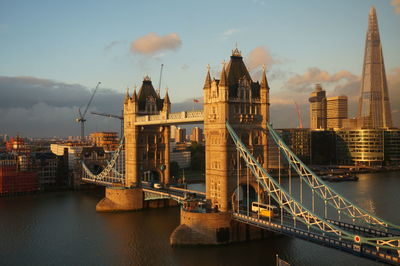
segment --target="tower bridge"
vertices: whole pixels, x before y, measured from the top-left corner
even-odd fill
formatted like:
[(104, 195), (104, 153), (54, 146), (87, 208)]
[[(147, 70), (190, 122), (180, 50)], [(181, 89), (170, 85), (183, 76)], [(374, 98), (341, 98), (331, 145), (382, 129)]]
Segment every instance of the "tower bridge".
[[(124, 100), (124, 138), (106, 168), (100, 174), (92, 174), (83, 161), (82, 180), (106, 186), (106, 197), (95, 207), (99, 211), (139, 210), (148, 207), (169, 206), (177, 203), (181, 204), (180, 224), (170, 236), (171, 245), (223, 244), (262, 238), (276, 234), (283, 234), (349, 252), (356, 255), (396, 265), (400, 264), (400, 227), (369, 213), (332, 189), (305, 165), (287, 146), (269, 123), (269, 87), (264, 67), (260, 83), (252, 80), (239, 50), (235, 48), (228, 64), (223, 65), (219, 79), (212, 79), (208, 68), (203, 89), (204, 95), (204, 110), (171, 113), (171, 104), (167, 91), (163, 99), (155, 91), (149, 77), (145, 77), (139, 92), (127, 93)], [(170, 125), (204, 123), (205, 145), (205, 193), (174, 187), (170, 179), (169, 158)], [(274, 169), (267, 167), (271, 149), (277, 149), (279, 165)], [(158, 187), (153, 186), (143, 178), (148, 172)], [(282, 177), (283, 169), (289, 177)]]

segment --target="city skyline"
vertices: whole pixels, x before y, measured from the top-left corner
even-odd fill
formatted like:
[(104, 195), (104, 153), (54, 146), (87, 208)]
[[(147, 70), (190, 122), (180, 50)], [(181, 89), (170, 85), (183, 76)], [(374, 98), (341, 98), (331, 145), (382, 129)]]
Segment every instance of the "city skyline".
[[(18, 6), (10, 2), (3, 10), (8, 10), (0, 23), (0, 39), (4, 40), (4, 49), (0, 54), (6, 63), (1, 67), (0, 88), (4, 96), (0, 104), (0, 111), (4, 113), (2, 133), (38, 136), (79, 135), (79, 125), (74, 122), (77, 107), (86, 105), (90, 95), (87, 87), (92, 88), (100, 80), (103, 84), (94, 100), (92, 110), (115, 113), (120, 113), (126, 86), (140, 86), (144, 75), (150, 75), (156, 88), (158, 84), (160, 63), (165, 64), (162, 85), (162, 96), (168, 86), (173, 110), (192, 109), (192, 97), (202, 98), (202, 86), (207, 63), (211, 64), (211, 74), (218, 78), (222, 59), (227, 60), (236, 42), (251, 72), (253, 80), (259, 80), (261, 65), (266, 63), (268, 71), (267, 76), (271, 89), (271, 120), (276, 127), (296, 127), (299, 121), (292, 119), (296, 112), (293, 99), (299, 102), (305, 125), (309, 125), (307, 97), (316, 82), (321, 83), (328, 96), (337, 96), (345, 94), (349, 97), (349, 117), (355, 116), (360, 89), (365, 35), (368, 24), (368, 13), (371, 5), (376, 5), (388, 79), (389, 93), (392, 103), (394, 125), (398, 126), (400, 79), (399, 55), (396, 48), (400, 43), (400, 38), (397, 29), (400, 22), (396, 1), (355, 1), (351, 5), (344, 2), (322, 4), (312, 1), (302, 4), (278, 4), (272, 1), (253, 1), (245, 6), (254, 19), (247, 21), (249, 14), (245, 13), (234, 21), (229, 14), (237, 11), (242, 2), (229, 3), (218, 3), (216, 7), (209, 10), (210, 20), (198, 19), (205, 7), (170, 4), (167, 8), (159, 2), (160, 10), (169, 11), (175, 8), (180, 15), (167, 20), (168, 15), (155, 10), (151, 13), (151, 7), (144, 4), (136, 6), (142, 10), (137, 18), (145, 17), (141, 26), (133, 25), (128, 34), (125, 27), (118, 28), (113, 32), (109, 27), (135, 22), (127, 13), (133, 7), (120, 3), (105, 13), (106, 4), (100, 3), (100, 14), (108, 14), (108, 18), (118, 18), (106, 24), (97, 18), (93, 22), (82, 15), (90, 6), (82, 5), (74, 15), (77, 19), (71, 22), (66, 16), (59, 13), (61, 8), (69, 9), (73, 7), (39, 3), (35, 6)], [(118, 130), (119, 121), (91, 116), (87, 124), (88, 133), (97, 130)], [(21, 28), (33, 18), (32, 31), (25, 36), (31, 42), (21, 50)], [(18, 16), (11, 16), (18, 10), (28, 13), (26, 17), (17, 22)], [(103, 23), (108, 25), (101, 36), (94, 34), (102, 30)], [(61, 15), (54, 25), (47, 25), (55, 19), (56, 15)], [(58, 47), (59, 42), (69, 37), (69, 41)], [(114, 10), (127, 9), (118, 16)], [(170, 21), (170, 25), (161, 25), (163, 20)], [(217, 13), (221, 24), (215, 23)], [(40, 19), (37, 14), (48, 14)], [(277, 24), (277, 11), (281, 18)], [(119, 41), (116, 35), (126, 38)], [(84, 27), (75, 26), (80, 21)], [(54, 40), (46, 42), (52, 35)], [(145, 14), (153, 14), (149, 19)], [(206, 27), (211, 23), (216, 27)], [(180, 14), (193, 14), (186, 17)], [(191, 32), (192, 24), (196, 30)], [(39, 60), (40, 56), (48, 60)]]

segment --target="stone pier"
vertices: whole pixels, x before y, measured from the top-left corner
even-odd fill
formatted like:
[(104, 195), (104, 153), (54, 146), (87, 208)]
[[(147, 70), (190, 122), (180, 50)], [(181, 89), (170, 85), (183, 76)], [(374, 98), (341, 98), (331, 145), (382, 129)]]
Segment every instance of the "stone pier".
[(144, 200), (144, 194), (141, 188), (135, 188), (113, 187), (107, 187), (105, 190), (105, 196), (96, 206), (96, 211), (101, 212), (131, 211), (142, 209)]
[(170, 237), (170, 244), (174, 246), (185, 246), (208, 245), (218, 245), (266, 238), (274, 236), (275, 234), (266, 230), (254, 227), (231, 220), (231, 212), (216, 212), (206, 213), (192, 212), (181, 209), (180, 220), (180, 224), (173, 232)]

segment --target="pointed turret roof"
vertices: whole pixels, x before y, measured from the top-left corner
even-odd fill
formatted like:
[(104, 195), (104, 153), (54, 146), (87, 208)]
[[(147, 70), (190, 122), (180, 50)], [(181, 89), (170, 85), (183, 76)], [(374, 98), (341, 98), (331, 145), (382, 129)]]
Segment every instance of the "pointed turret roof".
[(263, 69), (262, 74), (260, 86), (261, 89), (265, 89), (269, 90), (269, 87), (266, 75), (266, 70), (265, 65), (263, 65)]
[(130, 98), (129, 93), (129, 89), (127, 86), (126, 91), (125, 97), (124, 100), (125, 105), (126, 104)]
[(166, 104), (170, 104), (171, 103), (169, 97), (168, 92), (168, 88), (166, 88), (166, 93), (164, 99), (163, 103), (164, 101), (164, 107), (165, 105)]
[(132, 95), (132, 99), (133, 101), (137, 101), (137, 95), (136, 91), (136, 87), (135, 85), (134, 91)]
[(138, 96), (139, 110), (145, 110), (146, 102), (147, 98), (150, 96), (154, 97), (154, 98), (159, 100), (160, 99), (157, 94), (152, 84), (152, 82), (149, 76), (145, 76), (141, 87), (139, 91)]
[(234, 98), (237, 94), (237, 92), (238, 84), (240, 79), (247, 79), (252, 84), (252, 80), (250, 75), (243, 61), (243, 58), (240, 51), (236, 48), (232, 51), (232, 54), (229, 63), (227, 64), (226, 69), (227, 84), (229, 88), (229, 95), (233, 96)]
[(210, 67), (208, 64), (207, 68), (207, 72), (205, 81), (204, 85), (204, 89), (211, 88), (211, 80), (210, 71)]
[(219, 87), (223, 86), (227, 86), (226, 77), (225, 66), (225, 62), (223, 62), (223, 66), (222, 68), (220, 80), (218, 85)]

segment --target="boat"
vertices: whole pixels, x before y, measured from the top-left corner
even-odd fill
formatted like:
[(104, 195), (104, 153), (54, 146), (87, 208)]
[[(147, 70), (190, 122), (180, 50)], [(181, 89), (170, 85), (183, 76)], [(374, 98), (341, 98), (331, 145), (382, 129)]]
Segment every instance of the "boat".
[(321, 179), (326, 181), (333, 182), (351, 181), (358, 181), (359, 177), (353, 174), (347, 173), (346, 174), (336, 175), (332, 175), (332, 174), (324, 176), (321, 177)]
[(350, 181), (358, 181), (359, 177), (353, 174), (347, 173), (346, 174), (340, 175), (332, 176), (329, 181), (331, 182), (335, 182)]

